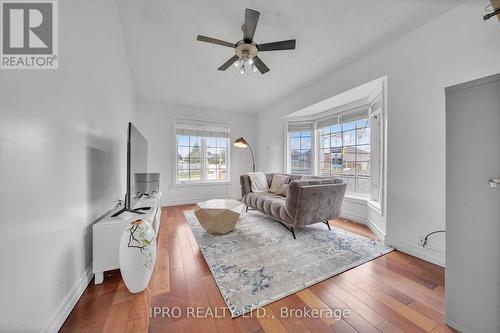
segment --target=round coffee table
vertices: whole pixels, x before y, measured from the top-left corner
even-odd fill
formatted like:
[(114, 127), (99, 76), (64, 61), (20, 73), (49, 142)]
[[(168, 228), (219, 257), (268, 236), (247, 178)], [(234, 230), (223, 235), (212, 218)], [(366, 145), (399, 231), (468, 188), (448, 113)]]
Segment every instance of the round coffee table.
[(240, 201), (229, 199), (214, 199), (206, 201), (197, 204), (194, 212), (201, 226), (208, 232), (214, 234), (225, 234), (233, 231), (235, 226), (244, 207)]

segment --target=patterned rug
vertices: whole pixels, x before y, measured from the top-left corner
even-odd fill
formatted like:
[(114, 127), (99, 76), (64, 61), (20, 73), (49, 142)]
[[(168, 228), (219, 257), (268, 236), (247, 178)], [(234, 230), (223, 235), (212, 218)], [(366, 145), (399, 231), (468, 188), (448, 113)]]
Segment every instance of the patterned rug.
[(187, 220), (232, 316), (236, 317), (277, 300), (394, 250), (380, 242), (334, 227), (330, 232), (325, 224), (320, 223), (304, 228), (295, 229), (297, 240), (294, 240), (290, 232), (277, 222), (257, 212), (242, 213), (234, 231), (224, 235), (213, 235), (206, 232), (200, 225), (193, 211), (184, 211)]

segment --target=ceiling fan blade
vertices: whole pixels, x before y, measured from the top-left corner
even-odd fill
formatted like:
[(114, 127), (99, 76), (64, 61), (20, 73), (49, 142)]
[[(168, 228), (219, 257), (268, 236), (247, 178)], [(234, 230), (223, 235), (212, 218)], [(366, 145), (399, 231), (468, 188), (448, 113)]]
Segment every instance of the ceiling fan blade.
[(217, 70), (224, 71), (230, 67), (235, 61), (239, 59), (240, 58), (236, 55), (235, 55), (227, 61), (221, 66)]
[(233, 43), (232, 43), (217, 39), (201, 35), (198, 35), (197, 38), (198, 41), (200, 41), (215, 44), (225, 46), (232, 48), (234, 48), (237, 46)]
[(267, 72), (271, 70), (262, 62), (262, 60), (257, 56), (253, 58), (254, 60), (254, 64), (261, 73), (261, 74), (265, 74)]
[(245, 19), (244, 24), (242, 28), (243, 32), (243, 37), (244, 41), (249, 42), (251, 42), (253, 39), (258, 21), (259, 19), (260, 13), (257, 11), (250, 9), (247, 8), (245, 11)]
[(262, 44), (257, 45), (258, 50), (261, 51), (271, 51), (286, 50), (290, 50), (295, 49), (296, 45), (296, 40), (294, 39), (290, 39), (292, 40), (289, 40), (274, 42)]

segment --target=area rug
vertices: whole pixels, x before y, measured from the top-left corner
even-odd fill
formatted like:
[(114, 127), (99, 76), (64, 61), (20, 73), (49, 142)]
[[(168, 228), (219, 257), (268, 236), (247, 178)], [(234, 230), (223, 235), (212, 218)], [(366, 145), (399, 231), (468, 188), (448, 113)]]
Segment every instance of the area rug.
[(380, 242), (334, 227), (329, 231), (326, 225), (320, 223), (303, 228), (296, 229), (296, 241), (290, 232), (277, 222), (258, 212), (242, 213), (234, 231), (224, 235), (213, 235), (206, 232), (200, 225), (193, 211), (184, 211), (185, 216), (197, 242), (233, 318), (268, 304), (394, 250)]

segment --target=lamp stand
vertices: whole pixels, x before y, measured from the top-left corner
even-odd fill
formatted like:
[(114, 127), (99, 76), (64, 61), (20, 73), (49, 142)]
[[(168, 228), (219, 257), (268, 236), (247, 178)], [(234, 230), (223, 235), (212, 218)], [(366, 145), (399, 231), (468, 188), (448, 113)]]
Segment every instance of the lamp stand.
[(252, 169), (254, 173), (256, 171), (255, 164), (254, 154), (252, 149), (249, 143), (248, 146), (248, 147), (251, 153), (252, 159)]

